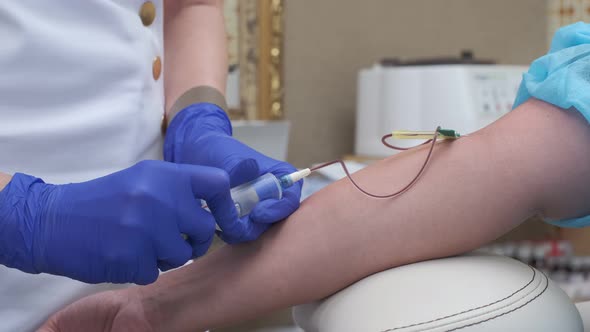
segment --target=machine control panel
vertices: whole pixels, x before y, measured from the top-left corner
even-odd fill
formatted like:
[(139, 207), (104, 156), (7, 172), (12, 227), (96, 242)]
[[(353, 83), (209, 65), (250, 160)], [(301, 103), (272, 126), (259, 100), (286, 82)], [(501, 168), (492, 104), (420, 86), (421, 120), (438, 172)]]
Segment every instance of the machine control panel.
[(522, 74), (517, 73), (497, 72), (495, 73), (478, 73), (474, 74), (473, 81), (475, 89), (474, 97), (476, 100), (475, 105), (478, 111), (486, 115), (492, 115), (496, 117), (501, 116), (511, 111), (520, 85)]

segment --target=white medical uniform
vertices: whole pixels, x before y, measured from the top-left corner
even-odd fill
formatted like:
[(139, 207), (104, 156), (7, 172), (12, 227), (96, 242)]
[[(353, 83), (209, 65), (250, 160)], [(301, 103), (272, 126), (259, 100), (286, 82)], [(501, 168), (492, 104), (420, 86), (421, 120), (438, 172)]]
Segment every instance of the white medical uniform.
[[(50, 183), (80, 182), (102, 176), (128, 167), (143, 159), (160, 159), (162, 143), (161, 125), (164, 109), (163, 78), (161, 66), (163, 59), (163, 2), (139, 0), (7, 0), (0, 3), (0, 171), (25, 173), (39, 177)], [(49, 315), (77, 298), (107, 287), (86, 285), (67, 278), (47, 275), (32, 275), (0, 266), (0, 331), (31, 331), (40, 325)]]

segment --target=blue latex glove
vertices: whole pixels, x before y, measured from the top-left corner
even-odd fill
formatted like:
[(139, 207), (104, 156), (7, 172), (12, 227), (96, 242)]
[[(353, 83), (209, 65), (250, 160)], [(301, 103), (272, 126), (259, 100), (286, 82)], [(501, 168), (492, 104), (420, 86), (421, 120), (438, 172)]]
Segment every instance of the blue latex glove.
[[(280, 176), (297, 171), (294, 167), (287, 163), (275, 160), (260, 153), (233, 138), (231, 124), (225, 112), (216, 105), (205, 103), (192, 105), (179, 112), (173, 120), (167, 132), (164, 151), (165, 160), (173, 162), (217, 167), (225, 170), (229, 173), (231, 185), (233, 187), (252, 180), (264, 174), (269, 173)], [(260, 202), (249, 215), (240, 219), (238, 223), (225, 224), (218, 222), (221, 229), (221, 238), (226, 242), (231, 244), (254, 240), (269, 228), (271, 224), (285, 219), (299, 207), (302, 183), (298, 183), (283, 192), (283, 198), (279, 200), (268, 200)]]
[[(548, 54), (534, 61), (529, 70), (524, 76), (515, 104), (515, 108), (533, 97), (552, 104), (566, 110), (575, 109), (584, 115), (586, 119), (590, 122), (590, 24), (580, 22), (563, 28), (558, 31), (553, 39), (551, 48)], [(576, 228), (590, 225), (590, 216), (570, 220), (554, 221), (546, 221), (558, 226)]]
[[(215, 218), (224, 222), (230, 222), (238, 218), (229, 193), (229, 179), (227, 173), (219, 169), (201, 166), (180, 165), (158, 161), (145, 161), (125, 170), (88, 182), (63, 185), (46, 184), (40, 179), (22, 174), (15, 174), (12, 180), (0, 194), (0, 263), (30, 273), (47, 273), (65, 276), (88, 283), (100, 282), (149, 284), (156, 280), (159, 273), (158, 268), (165, 270), (181, 266), (193, 257), (204, 255), (211, 243), (215, 232)], [(199, 199), (207, 199), (213, 215), (202, 209)], [(187, 234), (188, 240), (184, 240), (181, 234)]]

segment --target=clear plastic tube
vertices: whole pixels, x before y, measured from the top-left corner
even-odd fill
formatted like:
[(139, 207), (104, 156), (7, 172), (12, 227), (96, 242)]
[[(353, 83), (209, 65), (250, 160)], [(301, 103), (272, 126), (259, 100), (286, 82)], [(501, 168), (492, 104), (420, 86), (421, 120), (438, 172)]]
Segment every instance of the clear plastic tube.
[(239, 216), (242, 217), (249, 214), (260, 201), (271, 199), (282, 199), (282, 189), (280, 180), (271, 173), (268, 173), (254, 180), (231, 189), (231, 195), (236, 207)]

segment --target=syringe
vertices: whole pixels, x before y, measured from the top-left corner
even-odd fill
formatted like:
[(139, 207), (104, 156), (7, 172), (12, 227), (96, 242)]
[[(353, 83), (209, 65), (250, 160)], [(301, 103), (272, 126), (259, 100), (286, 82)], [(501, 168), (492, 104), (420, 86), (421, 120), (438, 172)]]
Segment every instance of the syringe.
[(311, 170), (308, 168), (285, 175), (278, 178), (271, 173), (264, 174), (256, 179), (238, 186), (231, 189), (231, 195), (238, 213), (239, 217), (247, 216), (259, 202), (269, 199), (281, 199), (284, 190), (292, 186), (299, 181), (311, 174)]

